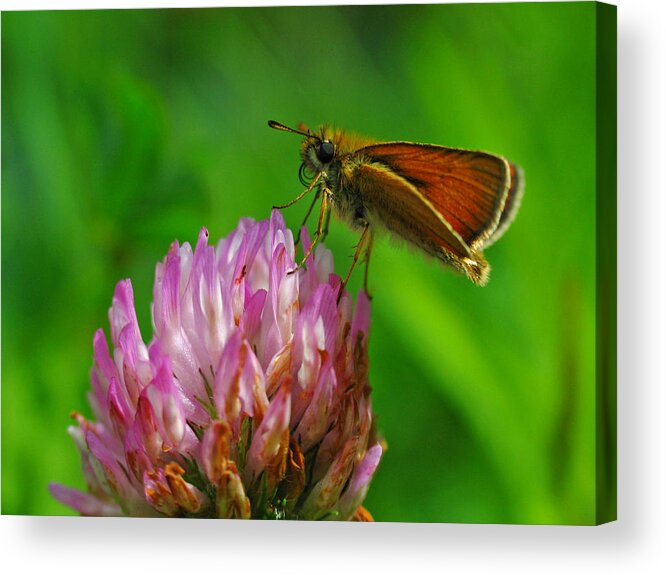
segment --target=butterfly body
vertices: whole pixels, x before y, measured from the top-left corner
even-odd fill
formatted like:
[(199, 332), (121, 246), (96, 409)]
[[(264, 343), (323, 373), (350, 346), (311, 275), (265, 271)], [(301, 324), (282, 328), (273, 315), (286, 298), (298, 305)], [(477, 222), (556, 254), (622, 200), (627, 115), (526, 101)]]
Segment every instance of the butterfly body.
[(272, 121), (270, 126), (304, 135), (301, 147), (302, 168), (314, 178), (311, 186), (318, 185), (317, 195), (322, 199), (319, 232), (328, 206), (353, 228), (362, 231), (360, 247), (368, 237), (366, 251), (371, 247), (373, 231), (383, 229), (458, 270), (479, 286), (487, 283), (490, 269), (482, 250), (502, 235), (515, 215), (522, 195), (522, 172), (502, 157), (486, 153), (411, 142), (379, 142), (325, 126), (315, 133), (294, 130)]

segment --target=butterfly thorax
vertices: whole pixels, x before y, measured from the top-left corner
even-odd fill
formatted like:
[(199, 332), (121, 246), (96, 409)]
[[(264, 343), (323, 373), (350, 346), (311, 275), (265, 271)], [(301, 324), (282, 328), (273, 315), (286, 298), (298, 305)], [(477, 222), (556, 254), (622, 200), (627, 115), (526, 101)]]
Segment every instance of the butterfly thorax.
[(367, 214), (360, 195), (354, 186), (354, 172), (363, 161), (362, 148), (377, 142), (376, 141), (337, 129), (324, 126), (318, 129), (318, 133), (304, 139), (301, 148), (301, 155), (304, 167), (314, 177), (321, 174), (319, 187), (320, 193), (327, 193), (330, 201), (337, 215), (354, 228), (361, 227), (367, 223)]

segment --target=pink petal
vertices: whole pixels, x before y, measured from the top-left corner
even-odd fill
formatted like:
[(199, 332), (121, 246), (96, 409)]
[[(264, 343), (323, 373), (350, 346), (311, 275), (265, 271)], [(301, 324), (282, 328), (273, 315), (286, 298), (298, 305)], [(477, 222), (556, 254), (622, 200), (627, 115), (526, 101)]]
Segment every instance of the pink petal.
[(229, 339), (224, 349), (217, 369), (213, 392), (217, 411), (226, 418), (237, 436), (239, 432), (239, 416), (243, 413), (253, 417), (257, 414), (261, 415), (268, 408), (268, 399), (265, 393), (265, 383), (263, 370), (247, 341), (243, 341), (241, 331), (236, 331)]
[(254, 221), (246, 217), (240, 222), (239, 226), (226, 237), (219, 242), (216, 250), (217, 256), (219, 274), (227, 280), (231, 279), (232, 274), (231, 270), (233, 269), (232, 264), (236, 260), (239, 249), (248, 230), (254, 225)]
[(153, 465), (146, 451), (143, 434), (143, 426), (138, 416), (126, 434), (124, 447), (125, 455), (125, 459), (130, 470), (137, 481), (141, 482), (145, 472), (153, 470)]
[(250, 501), (246, 495), (242, 481), (235, 468), (231, 466), (224, 471), (220, 479), (217, 496), (216, 507), (218, 517), (225, 518), (250, 519), (251, 515), (251, 505)]
[(186, 427), (184, 411), (179, 391), (174, 384), (173, 377), (170, 367), (170, 363), (166, 357), (160, 364), (154, 379), (145, 390), (145, 394), (150, 403), (161, 435), (166, 444), (173, 448), (178, 448), (184, 436)]
[(122, 516), (122, 511), (118, 505), (110, 502), (101, 500), (89, 494), (78, 491), (56, 483), (50, 483), (48, 487), (52, 496), (65, 505), (74, 509), (84, 516)]
[[(159, 426), (157, 420), (152, 404), (148, 397), (148, 388), (145, 388), (139, 398), (135, 419), (126, 439), (131, 438), (131, 443), (125, 445), (126, 453), (128, 446), (132, 451), (132, 457), (137, 459), (141, 466), (147, 469), (153, 465), (160, 465), (161, 463), (163, 438), (159, 430)], [(146, 465), (142, 455), (143, 453), (152, 463), (150, 466)], [(140, 470), (139, 466), (136, 470)]]
[(319, 375), (322, 358), (317, 342), (317, 331), (312, 321), (305, 315), (300, 315), (297, 321), (294, 332), (291, 359), (291, 370), (296, 372), (295, 383), (293, 390), (293, 402), (292, 417), (294, 425), (299, 422), (312, 397)]
[(171, 463), (163, 469), (159, 469), (154, 472), (147, 472), (144, 477), (144, 492), (146, 500), (156, 509), (163, 514), (172, 516), (178, 514), (181, 510), (188, 513), (199, 513), (207, 502), (206, 497), (194, 486), (183, 479), (184, 470), (176, 464)]
[(267, 293), (265, 289), (260, 289), (251, 297), (246, 301), (246, 308), (240, 323), (240, 328), (243, 333), (245, 338), (249, 341), (253, 341), (257, 339), (261, 323), (261, 318), (266, 300)]
[(181, 272), (180, 268), (179, 245), (175, 241), (171, 247), (164, 262), (157, 266), (154, 296), (153, 318), (157, 334), (180, 328), (180, 282)]
[(283, 216), (279, 210), (273, 209), (271, 213), (269, 224), (269, 235), (271, 244), (271, 252), (274, 253), (276, 246), (282, 244), (285, 248), (290, 259), (293, 264), (295, 257), (295, 253), (292, 232), (286, 227)]
[(281, 338), (279, 348), (290, 338), (292, 329), (292, 320), (298, 300), (298, 274), (287, 274), (296, 267), (292, 257), (288, 257), (284, 244), (279, 244), (274, 250), (270, 273), (270, 289), (273, 317)]
[(96, 396), (101, 394), (102, 401), (99, 403), (103, 403), (103, 399), (108, 391), (109, 382), (114, 378), (119, 379), (119, 374), (115, 365), (110, 356), (105, 336), (103, 330), (100, 329), (95, 332), (93, 343), (95, 364), (98, 368), (100, 377), (96, 382), (100, 389), (95, 389)]
[(120, 333), (129, 326), (134, 333), (135, 339), (141, 339), (141, 336), (135, 311), (132, 284), (128, 278), (117, 283), (112, 302), (112, 306), (109, 311), (109, 317), (111, 329), (111, 338), (114, 346), (118, 346)]
[(141, 339), (137, 337), (137, 333), (132, 326), (128, 325), (120, 333), (119, 338), (116, 361), (122, 371), (122, 379), (126, 391), (132, 406), (135, 406), (142, 389), (149, 383), (153, 376), (153, 370), (149, 360), (148, 351), (145, 345)]
[(233, 275), (227, 279), (230, 288), (234, 322), (238, 326), (243, 316), (246, 298), (252, 297), (251, 280), (249, 276), (258, 252), (264, 242), (267, 226), (267, 222), (261, 222), (251, 226), (246, 233), (235, 257), (235, 261), (230, 263), (229, 269), (233, 271)]
[(322, 439), (330, 424), (330, 415), (334, 409), (333, 400), (336, 383), (335, 373), (329, 360), (321, 369), (318, 382), (313, 395), (306, 409), (294, 434), (298, 441), (303, 452), (307, 452)]
[(381, 445), (378, 443), (367, 450), (362, 460), (356, 464), (352, 477), (348, 486), (337, 505), (341, 520), (349, 520), (365, 498), (372, 478), (381, 459), (382, 451)]
[(305, 517), (311, 519), (319, 519), (325, 517), (333, 508), (350, 475), (357, 452), (359, 442), (358, 438), (351, 438), (345, 444), (342, 449), (336, 456), (326, 475), (316, 484), (305, 501), (301, 509), (301, 514)]
[[(300, 294), (302, 303), (309, 300), (313, 293), (319, 285), (328, 283), (330, 276), (334, 270), (332, 253), (320, 243), (311, 253), (306, 263), (306, 268), (301, 280)], [(305, 226), (301, 228), (301, 242), (303, 255), (310, 249), (311, 241), (310, 236)]]
[(119, 498), (120, 501), (131, 499), (129, 480), (119, 462), (106, 444), (93, 432), (88, 432), (86, 435), (86, 442), (92, 456), (91, 462), (97, 478), (99, 482), (104, 488), (107, 494), (113, 498)]
[(261, 424), (254, 435), (248, 452), (244, 475), (248, 485), (252, 483), (277, 454), (282, 444), (285, 433), (288, 429), (290, 414), (290, 387), (287, 383), (281, 387), (276, 396), (271, 402)]
[[(184, 406), (188, 417), (202, 418), (202, 411), (199, 405), (195, 403), (195, 398), (205, 394), (200, 372), (200, 367), (181, 323), (181, 307), (180, 303), (181, 285), (181, 253), (188, 253), (185, 245), (183, 250), (178, 251), (178, 244), (174, 243), (171, 248), (164, 264), (158, 265), (154, 293), (153, 318), (156, 332), (155, 336), (159, 341), (159, 349), (160, 353), (170, 358), (174, 374), (178, 381), (178, 387), (183, 390), (187, 398)], [(188, 276), (191, 264), (188, 258)]]
[(231, 430), (228, 424), (222, 420), (217, 420), (210, 425), (204, 434), (201, 445), (201, 456), (205, 473), (213, 484), (217, 485), (228, 465), (228, 460), (231, 448)]
[(336, 344), (336, 337), (338, 329), (338, 315), (336, 299), (337, 299), (337, 292), (327, 284), (322, 284), (317, 290), (313, 298), (314, 303), (313, 316), (321, 320), (321, 328), (322, 332), (318, 339), (319, 348), (328, 352), (329, 356), (332, 355)]
[(108, 390), (106, 405), (110, 420), (113, 426), (116, 436), (120, 438), (124, 438), (126, 431), (132, 422), (133, 412), (123, 391), (118, 380), (119, 379), (112, 378)]
[(224, 280), (220, 276), (217, 271), (216, 257), (214, 248), (207, 245), (207, 234), (201, 233), (194, 255), (191, 281), (192, 321), (184, 327), (200, 366), (214, 366), (218, 362), (222, 348), (228, 337), (233, 325), (233, 318), (229, 292)]
[[(168, 358), (162, 358), (157, 368), (157, 372), (153, 380), (142, 393), (150, 404), (151, 409), (147, 411), (146, 416), (152, 414), (153, 419), (149, 423), (148, 429), (152, 430), (152, 426), (156, 424), (160, 440), (162, 444), (161, 450), (179, 450), (184, 453), (188, 453), (197, 444), (197, 440), (191, 428), (186, 423), (186, 404), (185, 397), (176, 383), (171, 370)], [(158, 439), (153, 436), (155, 443)]]

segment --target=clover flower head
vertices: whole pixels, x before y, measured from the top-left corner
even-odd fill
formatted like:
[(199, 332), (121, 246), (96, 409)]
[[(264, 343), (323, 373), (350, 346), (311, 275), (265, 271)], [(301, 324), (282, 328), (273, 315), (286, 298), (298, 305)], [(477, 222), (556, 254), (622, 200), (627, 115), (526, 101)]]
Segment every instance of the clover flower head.
[[(111, 353), (102, 329), (95, 334), (90, 400), (94, 421), (74, 413), (78, 425), (68, 429), (81, 453), (83, 471), (88, 489), (85, 493), (56, 484), (49, 486), (54, 497), (84, 515), (103, 515), (364, 520), (370, 516), (361, 506), (383, 451), (375, 435), (368, 377), (369, 304), (365, 293), (360, 291), (355, 308), (346, 289), (337, 302), (341, 279), (334, 274), (331, 253), (320, 245), (296, 274), (293, 236), (276, 210), (268, 221), (241, 220), (237, 228), (215, 246), (208, 245), (208, 232), (202, 228), (195, 248), (174, 242), (156, 269), (152, 310), (154, 335), (148, 346), (143, 341), (135, 313), (131, 281), (118, 282), (109, 313)], [(303, 233), (304, 249), (311, 240)]]

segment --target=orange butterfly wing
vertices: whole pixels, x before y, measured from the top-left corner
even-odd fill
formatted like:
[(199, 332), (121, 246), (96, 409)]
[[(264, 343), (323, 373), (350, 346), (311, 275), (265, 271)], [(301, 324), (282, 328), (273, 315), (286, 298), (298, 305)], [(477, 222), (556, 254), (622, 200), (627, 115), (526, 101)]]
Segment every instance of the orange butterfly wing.
[(465, 273), (477, 284), (486, 284), (489, 268), (482, 255), (474, 252), (451, 226), (412, 184), (382, 164), (362, 162), (358, 165), (355, 180), (371, 223), (378, 224), (448, 264)]
[(472, 251), (480, 249), (498, 227), (509, 191), (511, 179), (511, 165), (503, 158), (482, 152), (469, 151), (432, 145), (403, 142), (394, 142), (368, 146), (357, 151), (371, 161), (382, 164), (414, 187), (433, 207)]
[(510, 163), (510, 167), (511, 183), (500, 218), (499, 222), (497, 227), (490, 237), (483, 244), (484, 249), (493, 244), (501, 237), (511, 224), (520, 206), (524, 190), (524, 175), (523, 171), (520, 167)]

